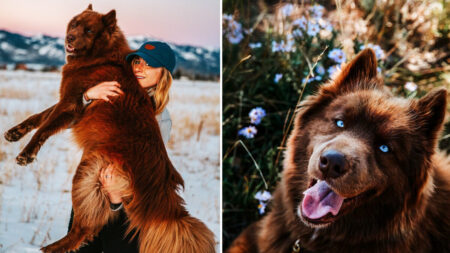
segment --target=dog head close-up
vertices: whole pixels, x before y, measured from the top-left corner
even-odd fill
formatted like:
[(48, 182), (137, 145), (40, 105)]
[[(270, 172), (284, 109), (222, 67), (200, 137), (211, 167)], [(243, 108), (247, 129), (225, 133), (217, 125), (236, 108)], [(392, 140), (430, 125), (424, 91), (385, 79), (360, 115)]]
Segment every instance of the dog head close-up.
[(114, 35), (119, 33), (115, 32), (118, 30), (116, 23), (116, 13), (114, 9), (104, 15), (94, 11), (91, 4), (88, 8), (79, 14), (72, 18), (67, 27), (65, 42), (65, 49), (68, 61), (72, 58), (87, 56), (94, 54), (100, 55), (104, 52), (110, 50), (114, 42)]
[(370, 230), (372, 226), (382, 227), (393, 226), (392, 220), (408, 220), (407, 216), (421, 215), (421, 208), (416, 208), (417, 204), (426, 200), (433, 190), (432, 173), (430, 163), (436, 147), (437, 138), (444, 120), (446, 104), (446, 93), (444, 89), (435, 90), (418, 100), (411, 100), (392, 96), (377, 74), (377, 59), (372, 49), (366, 49), (349, 62), (334, 79), (320, 88), (317, 94), (306, 99), (301, 105), (295, 122), (295, 126), (288, 143), (283, 180), (290, 208), (308, 227), (323, 228), (344, 227), (350, 230), (356, 226)]

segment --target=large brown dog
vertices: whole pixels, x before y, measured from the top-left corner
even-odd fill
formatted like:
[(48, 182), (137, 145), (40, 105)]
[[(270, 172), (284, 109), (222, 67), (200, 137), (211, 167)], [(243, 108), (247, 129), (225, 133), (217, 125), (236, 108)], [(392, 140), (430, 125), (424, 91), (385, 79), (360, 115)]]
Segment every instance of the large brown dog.
[(394, 97), (384, 88), (381, 80), (377, 78), (377, 67), (376, 58), (372, 50), (368, 49), (362, 52), (351, 62), (344, 67), (340, 74), (331, 82), (322, 86), (317, 95), (308, 97), (302, 104), (288, 142), (282, 179), (275, 192), (271, 210), (262, 220), (250, 226), (236, 239), (228, 250), (229, 253), (248, 252), (274, 253), (287, 252), (384, 252), (389, 253), (402, 252), (450, 252), (450, 164), (443, 156), (435, 152), (438, 136), (443, 123), (446, 109), (446, 91), (442, 89), (434, 91), (419, 100), (410, 100)]
[[(49, 136), (67, 127), (74, 121), (73, 130), (76, 141), (84, 150), (83, 156), (74, 176), (72, 194), (74, 217), (72, 228), (64, 238), (42, 249), (45, 252), (66, 252), (78, 249), (81, 244), (90, 240), (99, 232), (102, 227), (117, 216), (109, 209), (109, 202), (99, 183), (99, 170), (111, 163), (121, 170), (122, 178), (121, 189), (128, 194), (124, 199), (124, 207), (129, 219), (128, 231), (139, 237), (141, 253), (171, 252), (208, 253), (214, 252), (214, 235), (203, 223), (189, 215), (184, 206), (184, 202), (177, 192), (183, 185), (183, 180), (168, 158), (154, 113), (151, 100), (134, 76), (131, 67), (125, 60), (125, 56), (131, 52), (123, 34), (117, 26), (114, 9), (105, 15), (93, 11), (90, 4), (88, 9), (73, 18), (68, 25), (66, 39), (67, 63), (63, 68), (59, 102), (43, 112), (32, 116), (5, 134), (6, 140), (15, 141), (34, 128), (39, 128), (29, 143), (17, 158), (18, 163), (24, 165), (32, 161), (40, 147)], [(114, 99), (109, 103), (101, 101), (95, 101), (84, 110), (81, 97), (84, 91), (100, 82), (117, 80), (121, 85), (124, 95)]]

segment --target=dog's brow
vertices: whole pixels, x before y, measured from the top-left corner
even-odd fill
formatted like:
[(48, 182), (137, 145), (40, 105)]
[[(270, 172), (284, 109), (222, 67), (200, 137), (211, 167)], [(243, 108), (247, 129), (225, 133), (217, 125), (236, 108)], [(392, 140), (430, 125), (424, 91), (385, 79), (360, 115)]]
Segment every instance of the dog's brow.
[(388, 123), (385, 123), (378, 128), (378, 135), (383, 138), (389, 140), (394, 140), (392, 141), (399, 140), (407, 140), (408, 136), (412, 134), (410, 128), (403, 126), (391, 126), (390, 127)]

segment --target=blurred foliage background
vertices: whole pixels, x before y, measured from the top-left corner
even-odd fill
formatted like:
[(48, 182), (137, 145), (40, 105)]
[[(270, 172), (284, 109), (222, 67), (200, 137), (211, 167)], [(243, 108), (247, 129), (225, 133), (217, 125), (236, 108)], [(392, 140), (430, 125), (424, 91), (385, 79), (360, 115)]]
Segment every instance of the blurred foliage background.
[[(341, 64), (351, 59), (365, 47), (373, 47), (377, 56), (380, 74), (393, 93), (406, 97), (420, 97), (435, 87), (450, 87), (449, 13), (450, 9), (448, 1), (442, 0), (412, 1), (403, 0), (293, 1), (223, 0), (223, 197), (223, 244), (225, 249), (244, 228), (261, 217), (267, 211), (266, 206), (280, 176), (286, 140), (291, 129), (296, 105), (339, 71)], [(450, 124), (446, 124), (445, 130), (440, 142), (441, 149), (450, 149)]]

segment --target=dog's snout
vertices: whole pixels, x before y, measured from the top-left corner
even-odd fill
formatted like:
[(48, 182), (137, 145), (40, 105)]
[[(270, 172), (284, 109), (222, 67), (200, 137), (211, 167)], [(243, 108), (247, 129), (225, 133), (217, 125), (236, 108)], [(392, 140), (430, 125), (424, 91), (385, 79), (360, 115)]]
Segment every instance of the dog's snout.
[(67, 42), (71, 43), (72, 42), (75, 40), (75, 36), (73, 35), (67, 35)]
[(335, 150), (328, 150), (324, 152), (323, 152), (320, 158), (319, 164), (319, 168), (322, 173), (324, 178), (328, 178), (329, 177), (333, 178), (337, 178), (343, 175), (347, 171), (346, 164), (345, 156), (342, 153)]

